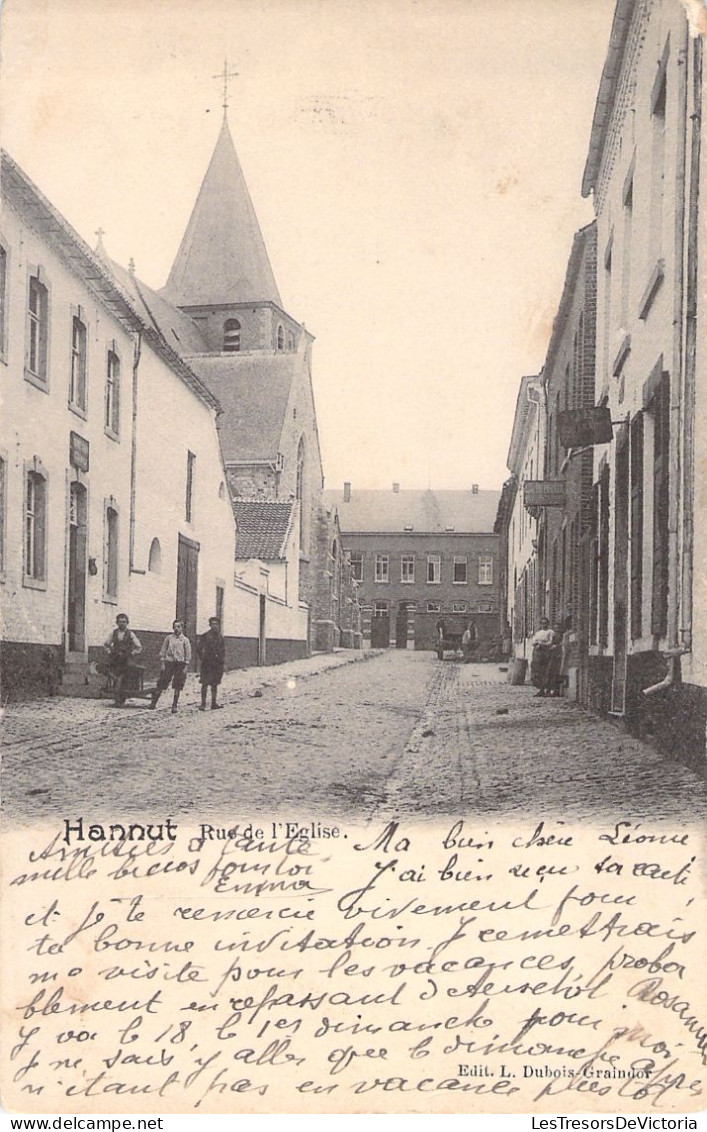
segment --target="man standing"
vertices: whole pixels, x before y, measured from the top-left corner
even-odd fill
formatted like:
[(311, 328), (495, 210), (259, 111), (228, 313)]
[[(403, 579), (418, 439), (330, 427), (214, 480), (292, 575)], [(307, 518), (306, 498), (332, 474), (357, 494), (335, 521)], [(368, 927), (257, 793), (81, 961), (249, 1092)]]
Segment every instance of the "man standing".
[(173, 623), (173, 632), (165, 638), (160, 651), (161, 672), (152, 695), (150, 707), (155, 708), (162, 692), (172, 683), (173, 691), (173, 702), (171, 710), (172, 714), (177, 713), (179, 697), (186, 681), (186, 672), (191, 659), (191, 646), (189, 641), (184, 635), (182, 622), (176, 619)]
[(217, 703), (217, 692), (223, 676), (225, 661), (225, 644), (221, 633), (219, 620), (216, 616), (209, 618), (209, 630), (200, 637), (197, 644), (197, 653), (201, 661), (200, 671), (201, 693), (201, 701), (200, 710), (206, 710), (207, 690), (211, 687), (211, 709), (218, 709), (224, 706)]
[(109, 655), (107, 670), (114, 680), (115, 706), (122, 707), (125, 703), (124, 684), (130, 668), (131, 657), (139, 655), (142, 651), (142, 645), (138, 638), (129, 628), (129, 618), (124, 612), (116, 616), (116, 627), (109, 636), (104, 643), (104, 648)]
[(462, 649), (465, 663), (469, 663), (473, 660), (476, 650), (478, 642), (478, 635), (475, 622), (472, 618), (468, 623), (462, 637)]

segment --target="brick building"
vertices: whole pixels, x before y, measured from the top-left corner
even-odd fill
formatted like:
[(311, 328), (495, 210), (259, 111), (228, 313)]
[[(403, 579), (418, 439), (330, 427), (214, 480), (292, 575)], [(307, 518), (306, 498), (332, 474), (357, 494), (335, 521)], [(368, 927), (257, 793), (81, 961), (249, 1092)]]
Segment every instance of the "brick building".
[(592, 223), (578, 232), (574, 238), (561, 299), (542, 372), (543, 400), (547, 413), (544, 478), (561, 487), (562, 504), (539, 508), (538, 544), (539, 610), (553, 623), (570, 624), (570, 643), (568, 696), (586, 703), (589, 647), (590, 585), (592, 572), (596, 567), (596, 547), (593, 542), (592, 501), (592, 447), (576, 448), (568, 452), (562, 444), (560, 423), (565, 412), (577, 414), (594, 407), (595, 398), (596, 283), (596, 225)]
[(480, 638), (487, 642), (499, 639), (498, 536), (492, 532), (500, 493), (491, 491), (426, 491), (402, 490), (395, 483), (391, 491), (369, 490), (354, 491), (348, 483), (342, 492), (326, 490), (324, 499), (338, 511), (343, 543), (351, 558), (354, 575), (360, 586), (363, 614), (362, 627), (364, 640), (377, 648), (393, 643), (398, 647), (433, 648), (436, 637), (436, 623), (441, 617), (459, 625), (474, 618)]

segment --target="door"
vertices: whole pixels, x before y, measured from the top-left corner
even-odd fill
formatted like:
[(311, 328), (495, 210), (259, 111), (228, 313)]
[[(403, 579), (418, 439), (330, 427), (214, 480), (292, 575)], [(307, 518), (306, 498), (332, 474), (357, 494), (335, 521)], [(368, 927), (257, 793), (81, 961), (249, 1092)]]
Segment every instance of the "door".
[(83, 485), (77, 482), (70, 484), (69, 511), (68, 607), (67, 612), (67, 635), (69, 652), (83, 652), (85, 648), (86, 551), (86, 532), (87, 492)]
[(266, 652), (266, 595), (260, 595), (259, 600), (259, 629), (258, 652), (258, 665), (261, 666), (265, 665), (267, 661)]
[(175, 617), (183, 623), (185, 634), (194, 647), (196, 641), (197, 627), (197, 603), (199, 543), (195, 542), (180, 535), (178, 546), (177, 588)]
[(388, 648), (390, 641), (390, 630), (389, 615), (376, 613), (371, 621), (371, 648)]
[(617, 457), (615, 481), (615, 538), (614, 561), (614, 662), (612, 686), (612, 713), (623, 714), (625, 709), (627, 655), (628, 601), (628, 570), (629, 480), (628, 445), (624, 434), (623, 442), (617, 449)]
[(399, 604), (396, 616), (396, 648), (403, 649), (407, 648), (408, 630), (408, 614), (406, 601)]

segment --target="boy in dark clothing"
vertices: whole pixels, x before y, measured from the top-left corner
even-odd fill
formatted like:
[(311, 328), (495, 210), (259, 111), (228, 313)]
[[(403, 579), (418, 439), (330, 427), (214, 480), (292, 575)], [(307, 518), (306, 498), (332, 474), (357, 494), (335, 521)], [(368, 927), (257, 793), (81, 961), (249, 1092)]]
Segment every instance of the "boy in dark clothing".
[(200, 710), (206, 710), (207, 690), (211, 687), (211, 709), (220, 709), (223, 705), (217, 704), (217, 691), (222, 679), (225, 665), (225, 645), (220, 628), (220, 623), (218, 617), (211, 617), (209, 621), (209, 630), (200, 637), (197, 644), (197, 653), (201, 662), (200, 672), (201, 692), (201, 701)]
[(121, 613), (116, 618), (116, 627), (109, 636), (104, 643), (104, 648), (109, 655), (107, 665), (107, 670), (114, 680), (115, 698), (115, 706), (124, 706), (125, 696), (123, 691), (124, 683), (130, 667), (131, 658), (142, 653), (142, 646), (136, 635), (128, 628), (129, 620), (127, 614)]

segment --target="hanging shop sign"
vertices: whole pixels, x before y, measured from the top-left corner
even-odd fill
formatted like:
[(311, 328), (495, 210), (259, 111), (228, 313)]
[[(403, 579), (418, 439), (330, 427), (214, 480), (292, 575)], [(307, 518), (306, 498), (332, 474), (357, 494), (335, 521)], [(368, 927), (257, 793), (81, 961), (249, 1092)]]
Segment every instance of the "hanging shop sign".
[(556, 507), (564, 507), (566, 502), (565, 484), (563, 480), (545, 480), (535, 481), (525, 480), (523, 486), (523, 499), (524, 505), (528, 510), (537, 508)]
[(560, 443), (565, 449), (586, 447), (611, 442), (613, 433), (610, 408), (606, 406), (595, 406), (590, 408), (567, 410), (558, 414), (557, 424)]

